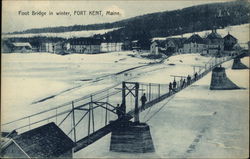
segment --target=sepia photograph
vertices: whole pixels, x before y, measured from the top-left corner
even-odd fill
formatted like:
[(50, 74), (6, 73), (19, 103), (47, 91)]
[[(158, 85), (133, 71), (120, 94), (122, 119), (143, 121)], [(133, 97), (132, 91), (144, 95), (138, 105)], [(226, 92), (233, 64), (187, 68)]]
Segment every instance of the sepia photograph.
[(128, 158), (215, 158), (231, 159), (249, 158), (249, 96), (250, 0), (244, 0), (95, 0), (91, 1), (87, 0), (2, 0), (1, 63), (1, 110), (0, 128), (1, 136), (0, 158)]

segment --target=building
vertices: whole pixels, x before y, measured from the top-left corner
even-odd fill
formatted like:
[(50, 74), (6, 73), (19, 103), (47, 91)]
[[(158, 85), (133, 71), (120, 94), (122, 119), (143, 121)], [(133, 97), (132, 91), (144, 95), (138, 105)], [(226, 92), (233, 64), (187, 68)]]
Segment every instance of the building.
[(165, 40), (155, 40), (151, 43), (150, 48), (150, 53), (156, 55), (160, 54), (159, 53), (160, 48), (164, 46), (165, 42)]
[(111, 52), (118, 51), (122, 51), (122, 49), (123, 43), (119, 42), (102, 42), (100, 47), (100, 51), (103, 52)]
[(131, 42), (132, 50), (135, 51), (140, 51), (141, 49), (141, 47), (139, 43), (139, 40), (135, 40)]
[(18, 158), (46, 158), (63, 157), (72, 158), (72, 148), (74, 147), (74, 143), (54, 122), (47, 124), (15, 136), (7, 141), (2, 145), (1, 146), (1, 154), (3, 157)]
[(27, 53), (32, 52), (32, 45), (31, 47), (30, 43), (24, 42), (11, 42), (7, 40), (3, 40), (2, 45), (1, 51), (5, 53)]
[(70, 49), (72, 53), (80, 53), (87, 54), (100, 53), (101, 51), (101, 40), (92, 38), (73, 38), (68, 40), (70, 44)]
[(7, 40), (3, 40), (1, 43), (1, 52), (4, 53), (9, 53), (13, 52), (13, 47), (14, 47), (12, 43), (11, 42)]
[(12, 45), (12, 52), (21, 53), (27, 53), (32, 52), (32, 45), (31, 47), (30, 43), (24, 42), (13, 42)]
[(62, 54), (69, 49), (69, 43), (68, 43), (64, 41), (53, 42), (51, 41), (46, 41), (48, 42), (43, 42), (41, 43), (40, 52), (46, 52), (51, 53)]
[(211, 33), (207, 36), (205, 42), (206, 40), (206, 46), (207, 54), (212, 55), (216, 55), (222, 53), (224, 50), (224, 40), (216, 31), (216, 29), (213, 29)]
[(235, 44), (237, 44), (237, 42), (238, 40), (228, 32), (228, 34), (223, 38), (224, 40), (224, 50), (227, 51), (232, 51)]
[(131, 41), (127, 38), (123, 41), (122, 50), (131, 50), (132, 49), (132, 45)]
[(165, 43), (166, 53), (169, 54), (177, 53), (181, 53), (183, 52), (184, 42), (188, 39), (186, 38), (167, 38)]
[(202, 53), (203, 49), (204, 51), (205, 46), (205, 42), (203, 38), (201, 38), (198, 34), (194, 34), (186, 40), (185, 41), (183, 46), (183, 50), (181, 50), (185, 53)]

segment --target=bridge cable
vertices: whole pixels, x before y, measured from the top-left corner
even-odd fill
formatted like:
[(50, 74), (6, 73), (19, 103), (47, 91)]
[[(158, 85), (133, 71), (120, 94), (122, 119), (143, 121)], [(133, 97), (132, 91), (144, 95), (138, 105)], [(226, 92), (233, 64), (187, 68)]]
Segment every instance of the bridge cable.
[(174, 95), (173, 94), (171, 98), (170, 96), (170, 99), (165, 103), (152, 115), (144, 122), (147, 122), (153, 118), (161, 109), (163, 109), (164, 106), (174, 98), (175, 94)]

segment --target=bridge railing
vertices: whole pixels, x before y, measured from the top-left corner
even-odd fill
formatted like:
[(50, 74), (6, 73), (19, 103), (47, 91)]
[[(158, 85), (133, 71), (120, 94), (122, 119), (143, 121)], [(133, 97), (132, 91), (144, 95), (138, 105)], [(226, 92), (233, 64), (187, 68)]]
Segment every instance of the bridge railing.
[(7, 131), (18, 130), (19, 132), (23, 132), (28, 130), (39, 126), (49, 122), (54, 122), (58, 124), (60, 124), (61, 120), (63, 120), (65, 116), (69, 116), (68, 113), (72, 112), (72, 110), (80, 108), (83, 109), (85, 108), (88, 109), (88, 103), (92, 101), (101, 101), (105, 100), (105, 101), (110, 98), (121, 99), (121, 96), (118, 94), (122, 91), (115, 89), (114, 88), (119, 85), (117, 85), (117, 84), (110, 87), (106, 88), (94, 93), (80, 98), (63, 104), (43, 111), (27, 116), (24, 117), (10, 122), (4, 123), (1, 126), (2, 131)]

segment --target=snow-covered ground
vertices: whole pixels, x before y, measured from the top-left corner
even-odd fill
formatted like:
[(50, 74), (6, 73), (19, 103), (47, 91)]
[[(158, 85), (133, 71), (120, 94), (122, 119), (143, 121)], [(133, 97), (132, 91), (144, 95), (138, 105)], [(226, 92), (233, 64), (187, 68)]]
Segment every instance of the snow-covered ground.
[[(156, 151), (155, 153), (137, 154), (121, 153), (109, 152), (110, 138), (110, 134), (95, 143), (76, 153), (75, 157), (88, 157), (127, 158), (210, 158), (247, 158), (249, 153), (249, 82), (249, 70), (231, 70), (232, 60), (222, 65), (227, 68), (226, 73), (231, 80), (244, 89), (237, 90), (215, 91), (209, 90), (209, 86), (211, 77), (211, 72), (203, 78), (181, 92), (176, 94), (174, 98), (164, 100), (153, 107), (148, 109), (139, 116), (142, 122), (147, 122), (150, 127), (153, 140)], [(165, 72), (160, 71), (161, 74), (156, 73), (156, 75), (151, 74), (150, 77), (156, 77), (150, 80), (150, 82), (157, 82), (162, 79)], [(249, 57), (242, 59), (244, 64), (249, 65)], [(146, 82), (145, 78), (139, 78), (138, 81), (144, 80)], [(168, 76), (167, 75), (164, 82), (168, 82)], [(186, 59), (192, 59), (191, 57)]]
[[(54, 54), (44, 53), (20, 54), (2, 54), (2, 91), (7, 90), (8, 93), (3, 93), (2, 98), (3, 98), (2, 103), (2, 111), (7, 113), (3, 113), (2, 118), (3, 123), (44, 110), (78, 98), (101, 89), (111, 86), (120, 81), (119, 76), (123, 77), (123, 73), (114, 77), (114, 74), (127, 69), (147, 64), (155, 61), (146, 59), (132, 57), (127, 55), (134, 54), (133, 52), (129, 51), (127, 52), (115, 52), (107, 54), (97, 54), (93, 55), (81, 54), (74, 54), (66, 56), (62, 56)], [(33, 103), (40, 100), (55, 95), (55, 97), (42, 103), (32, 104)], [(18, 108), (26, 108), (24, 109), (20, 109), (19, 113), (13, 111)], [(123, 78), (132, 78), (130, 76)], [(13, 113), (16, 115), (11, 115)], [(8, 116), (3, 115), (8, 114)]]
[[(217, 29), (217, 33), (218, 33), (223, 37), (227, 35), (229, 33), (238, 39), (238, 43), (243, 47), (246, 47), (245, 43), (246, 44), (249, 40), (249, 24), (244, 24), (240, 25), (230, 26), (223, 29)], [(155, 40), (157, 39), (162, 40), (168, 38), (184, 37), (189, 38), (194, 33), (187, 33), (185, 34), (176, 36), (166, 37), (154, 38)], [(195, 33), (200, 35), (202, 37), (207, 37), (205, 36), (212, 32), (210, 31), (212, 30), (205, 30), (207, 31), (195, 32)]]
[(121, 28), (113, 28), (111, 29), (94, 30), (80, 31), (65, 32), (59, 33), (35, 33), (19, 34), (9, 34), (3, 35), (3, 38), (7, 38), (20, 37), (33, 37), (37, 36), (50, 37), (57, 37), (66, 38), (83, 37), (90, 37), (96, 34), (104, 34), (111, 31), (116, 30)]
[[(201, 56), (197, 54), (189, 54), (172, 56), (163, 63), (159, 64), (144, 66), (128, 72), (116, 75), (115, 73), (134, 67), (141, 66), (155, 61), (127, 56), (133, 52), (116, 52), (116, 53), (92, 55), (74, 55), (62, 56), (50, 54), (2, 54), (2, 80), (1, 121), (4, 123), (53, 107), (110, 86), (125, 80), (166, 84), (173, 80), (172, 75), (178, 75), (185, 76), (193, 74), (193, 66), (202, 66), (211, 58)], [(233, 158), (246, 157), (248, 150), (249, 109), (248, 104), (249, 89), (248, 76), (249, 70), (231, 70), (232, 60), (224, 64), (228, 77), (239, 86), (246, 89), (221, 91), (213, 91), (209, 90), (209, 86), (211, 77), (211, 73), (188, 88), (177, 94), (171, 100), (167, 99), (144, 111), (140, 116), (141, 121), (146, 121), (150, 126), (156, 152), (145, 154), (133, 154), (109, 152), (110, 134), (73, 155), (77, 158), (89, 157), (134, 158), (163, 158), (186, 157), (212, 157), (216, 158), (221, 157), (229, 157)], [(31, 104), (36, 101), (55, 94), (55, 96), (41, 103)], [(103, 118), (103, 112), (96, 112), (96, 120)], [(244, 64), (249, 65), (249, 56), (242, 60)]]

